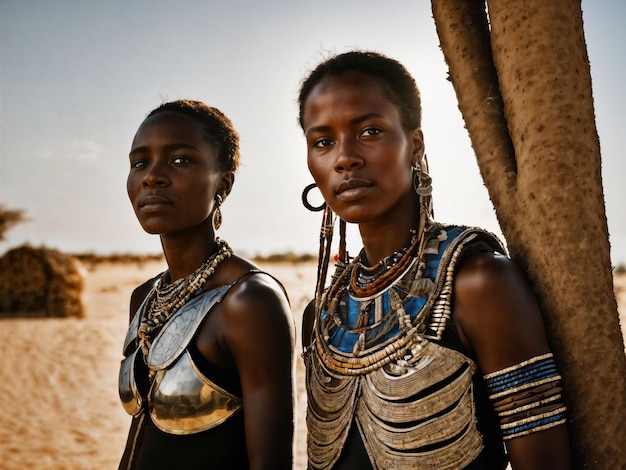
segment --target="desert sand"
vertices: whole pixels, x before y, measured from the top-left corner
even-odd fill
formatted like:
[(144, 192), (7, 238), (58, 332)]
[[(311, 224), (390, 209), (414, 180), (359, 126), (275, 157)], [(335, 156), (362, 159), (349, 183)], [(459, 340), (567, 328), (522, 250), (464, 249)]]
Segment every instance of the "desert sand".
[[(119, 404), (117, 392), (117, 377), (122, 345), (128, 321), (128, 301), (133, 288), (164, 269), (164, 262), (153, 261), (145, 263), (101, 263), (86, 271), (86, 285), (84, 297), (86, 317), (82, 319), (0, 319), (0, 470), (56, 470), (115, 469), (124, 446), (130, 420)], [(300, 356), (300, 314), (314, 291), (316, 263), (266, 263), (261, 266), (283, 281), (289, 293), (297, 332), (296, 360), (297, 394), (296, 469), (305, 469), (305, 422), (306, 397), (303, 382), (304, 365)], [(615, 285), (622, 325), (626, 327), (626, 276), (616, 276)]]

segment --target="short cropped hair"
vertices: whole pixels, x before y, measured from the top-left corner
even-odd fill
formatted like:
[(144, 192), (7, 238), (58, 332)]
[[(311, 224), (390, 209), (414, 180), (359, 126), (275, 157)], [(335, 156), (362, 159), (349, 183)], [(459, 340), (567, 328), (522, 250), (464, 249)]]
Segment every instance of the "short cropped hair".
[(150, 112), (147, 117), (163, 112), (175, 112), (186, 115), (201, 124), (204, 138), (210, 143), (216, 147), (218, 155), (218, 163), (221, 171), (234, 171), (238, 170), (240, 157), (239, 150), (239, 136), (229, 118), (217, 108), (209, 106), (200, 101), (186, 99), (167, 102), (162, 104)]
[(380, 85), (386, 98), (399, 108), (402, 125), (407, 132), (420, 128), (421, 124), (421, 104), (420, 93), (414, 79), (401, 63), (380, 53), (368, 51), (352, 51), (333, 56), (318, 65), (302, 82), (299, 94), (299, 124), (303, 129), (303, 117), (305, 102), (314, 87), (328, 76), (336, 77), (348, 71), (359, 72), (373, 77)]

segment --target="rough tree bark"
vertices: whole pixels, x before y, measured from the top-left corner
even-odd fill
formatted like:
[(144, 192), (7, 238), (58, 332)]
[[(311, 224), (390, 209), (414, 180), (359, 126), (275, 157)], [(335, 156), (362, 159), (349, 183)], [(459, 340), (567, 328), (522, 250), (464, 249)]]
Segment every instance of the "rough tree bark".
[(562, 370), (575, 465), (582, 469), (626, 469), (626, 360), (613, 284), (601, 175), (600, 147), (595, 124), (590, 72), (579, 0), (488, 0), (488, 18), (484, 0), (432, 0), (433, 16), (450, 75), (483, 177), (512, 257), (524, 268), (540, 301), (552, 347)]

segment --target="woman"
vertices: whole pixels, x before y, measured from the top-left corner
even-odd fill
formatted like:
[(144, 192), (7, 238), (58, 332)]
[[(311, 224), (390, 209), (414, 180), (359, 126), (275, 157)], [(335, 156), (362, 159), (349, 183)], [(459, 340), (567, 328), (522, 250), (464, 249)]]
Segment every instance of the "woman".
[[(308, 397), (308, 456), (310, 468), (355, 469), (504, 469), (509, 459), (514, 469), (565, 469), (570, 467), (569, 446), (558, 373), (547, 342), (539, 307), (520, 270), (504, 255), (504, 248), (494, 236), (480, 229), (439, 224), (432, 220), (431, 184), (424, 152), (419, 93), (412, 77), (399, 62), (376, 53), (358, 51), (337, 55), (317, 66), (303, 82), (299, 95), (300, 123), (306, 137), (308, 167), (325, 200), (316, 297), (305, 313), (303, 339)], [(328, 288), (324, 288), (335, 214), (340, 218), (341, 236), (338, 265)], [(352, 260), (345, 251), (345, 223), (358, 224), (363, 250)]]
[(151, 112), (138, 129), (130, 151), (130, 170), (127, 182), (128, 193), (137, 218), (146, 232), (159, 235), (169, 270), (137, 288), (131, 296), (131, 322), (124, 346), (124, 356), (120, 372), (120, 397), (125, 408), (133, 417), (126, 448), (120, 464), (120, 469), (195, 468), (270, 469), (291, 468), (293, 432), (293, 326), (287, 298), (279, 283), (250, 262), (235, 255), (227, 243), (214, 235), (221, 223), (220, 206), (231, 190), (239, 160), (239, 138), (230, 121), (218, 110), (196, 101), (181, 100), (163, 104)]

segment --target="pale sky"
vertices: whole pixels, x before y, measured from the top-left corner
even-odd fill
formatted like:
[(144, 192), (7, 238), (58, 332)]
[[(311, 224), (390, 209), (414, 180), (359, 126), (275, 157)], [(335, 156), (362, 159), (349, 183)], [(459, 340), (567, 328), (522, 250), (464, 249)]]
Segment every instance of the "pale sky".
[[(423, 129), (434, 185), (435, 217), (443, 222), (480, 226), (500, 234), (493, 210), (483, 185), (442, 56), (428, 0), (321, 0), (314, 2), (287, 0), (172, 1), (164, 0), (31, 0), (0, 0), (0, 203), (11, 209), (24, 209), (29, 220), (9, 231), (0, 253), (27, 242), (73, 252), (122, 252), (159, 253), (159, 237), (145, 234), (136, 221), (125, 190), (130, 141), (145, 115), (164, 100), (195, 98), (222, 109), (231, 119), (242, 137), (242, 164), (232, 193), (222, 208), (224, 224), (218, 235), (229, 241), (235, 250), (248, 255), (284, 252), (317, 253), (320, 214), (306, 211), (299, 200), (303, 187), (312, 181), (306, 166), (305, 142), (297, 123), (297, 92), (301, 78), (327, 54), (359, 48), (379, 51), (400, 60), (416, 78), (423, 98)], [(613, 263), (626, 263), (626, 218), (621, 204), (626, 200), (626, 160), (621, 140), (626, 114), (626, 3), (621, 0), (585, 0), (582, 8), (593, 82), (597, 124), (602, 151), (604, 187)], [(351, 252), (357, 253), (353, 236)]]

